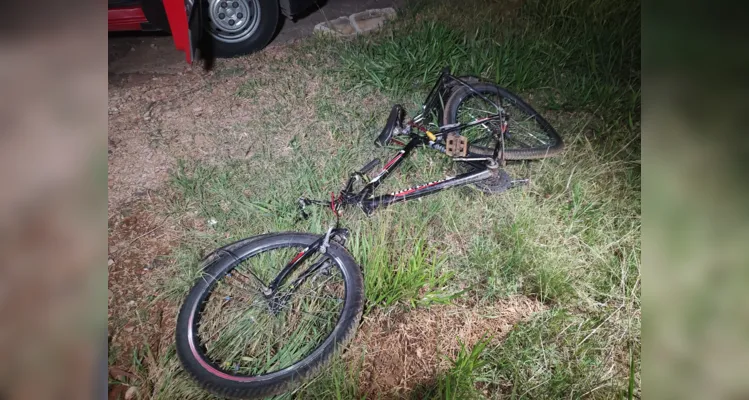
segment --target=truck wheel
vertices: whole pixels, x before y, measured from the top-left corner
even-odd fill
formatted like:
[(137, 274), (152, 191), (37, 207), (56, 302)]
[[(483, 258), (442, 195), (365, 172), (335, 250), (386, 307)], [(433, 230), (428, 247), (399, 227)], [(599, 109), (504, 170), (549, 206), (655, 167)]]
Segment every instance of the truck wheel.
[(214, 42), (214, 53), (216, 57), (225, 58), (248, 54), (260, 50), (265, 47), (274, 35), (279, 19), (279, 9), (278, 0), (210, 0), (206, 2), (208, 8), (207, 12), (208, 20), (207, 29)]

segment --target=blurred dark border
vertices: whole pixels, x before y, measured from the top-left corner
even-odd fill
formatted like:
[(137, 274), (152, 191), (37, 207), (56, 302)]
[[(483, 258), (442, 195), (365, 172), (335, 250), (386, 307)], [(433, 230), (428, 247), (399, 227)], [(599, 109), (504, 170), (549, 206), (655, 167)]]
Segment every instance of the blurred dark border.
[(749, 62), (749, 5), (745, 2), (693, 2), (656, 1), (643, 3), (643, 161), (645, 165), (643, 200), (643, 336), (643, 385), (650, 398), (749, 398), (749, 382), (746, 378), (746, 367), (749, 363), (749, 344), (746, 339), (749, 328), (747, 286), (749, 282), (749, 184), (746, 178), (749, 142), (744, 123), (748, 116)]
[[(101, 344), (106, 320), (106, 203), (107, 61), (103, 56), (106, 43), (106, 3), (86, 0), (81, 2), (11, 3), (5, 4), (0, 39), (0, 83), (4, 89), (0, 101), (0, 186), (0, 321), (0, 399), (73, 399), (106, 398), (106, 352)], [(29, 21), (29, 7), (33, 8), (33, 21)]]

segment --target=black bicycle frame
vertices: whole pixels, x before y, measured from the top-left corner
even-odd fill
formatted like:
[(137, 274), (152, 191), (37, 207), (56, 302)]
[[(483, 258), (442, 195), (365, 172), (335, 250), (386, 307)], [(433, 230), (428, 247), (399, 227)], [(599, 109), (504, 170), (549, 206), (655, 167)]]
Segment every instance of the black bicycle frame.
[(418, 147), (430, 144), (426, 138), (414, 135), (409, 143), (384, 165), (381, 171), (357, 194), (347, 193), (342, 193), (340, 197), (342, 206), (354, 204), (360, 206), (364, 212), (370, 215), (376, 208), (390, 205), (396, 203), (415, 199), (453, 187), (468, 184), (489, 178), (496, 171), (496, 167), (492, 168), (488, 166), (482, 169), (436, 181), (431, 182), (388, 194), (372, 197), (373, 193), (392, 172), (397, 169), (406, 158)]
[(436, 112), (438, 118), (441, 122), (444, 106), (444, 97), (450, 92), (444, 83), (451, 80), (456, 82), (460, 85), (467, 88), (482, 99), (495, 107), (499, 115), (501, 107), (478, 91), (474, 90), (472, 86), (463, 80), (451, 74), (449, 67), (444, 67), (437, 80), (427, 96), (422, 106), (422, 112), (413, 118), (414, 121), (420, 121), (424, 119), (429, 118), (432, 113)]
[[(328, 203), (335, 214), (339, 216), (339, 207), (357, 205), (369, 216), (375, 209), (397, 203), (419, 198), (449, 188), (468, 184), (489, 178), (498, 171), (497, 163), (490, 159), (485, 166), (474, 171), (437, 181), (431, 182), (389, 194), (372, 197), (374, 192), (392, 171), (396, 170), (407, 157), (418, 147), (426, 146), (430, 143), (427, 138), (411, 133), (411, 140), (391, 159), (386, 163), (377, 175), (373, 178), (357, 194), (351, 191), (353, 183), (363, 175), (360, 171), (352, 174), (343, 190)], [(268, 286), (270, 290), (268, 297), (273, 297), (282, 282), (305, 261), (314, 254), (318, 252), (325, 242), (337, 236), (345, 239), (348, 235), (348, 230), (336, 227), (330, 229), (327, 234), (322, 236), (312, 244), (298, 253), (281, 271)], [(290, 291), (287, 297), (310, 276), (331, 260), (322, 259), (306, 269), (288, 286)], [(300, 199), (301, 204), (313, 204), (310, 200)], [(314, 204), (324, 204), (327, 202), (315, 201)]]
[[(498, 172), (498, 160), (503, 161), (505, 127), (501, 107), (475, 90), (466, 82), (450, 74), (449, 68), (445, 68), (429, 93), (422, 107), (422, 112), (411, 120), (418, 123), (429, 117), (435, 109), (440, 119), (443, 108), (442, 100), (446, 92), (445, 82), (450, 79), (471, 90), (477, 95), (497, 108), (497, 114), (466, 123), (441, 127), (437, 133), (428, 132), (436, 140), (430, 140), (428, 136), (422, 136), (408, 130), (410, 139), (396, 155), (386, 163), (376, 176), (367, 182), (359, 192), (352, 192), (353, 184), (360, 179), (366, 179), (367, 167), (351, 174), (343, 190), (336, 196), (331, 193), (331, 202), (300, 198), (299, 202), (303, 216), (305, 206), (310, 204), (329, 205), (337, 218), (341, 207), (355, 205), (360, 207), (367, 215), (371, 215), (375, 209), (393, 204), (423, 197), (450, 188), (470, 184), (495, 176)], [(473, 171), (444, 179), (427, 183), (385, 195), (374, 196), (374, 192), (391, 173), (418, 147), (430, 147), (441, 151), (445, 150), (438, 142), (448, 133), (498, 119), (503, 125), (492, 157), (455, 158), (457, 161), (469, 163), (474, 167)], [(307, 259), (327, 245), (331, 238), (340, 237), (344, 243), (349, 231), (338, 227), (337, 222), (335, 228), (331, 227), (326, 234), (322, 236), (312, 244), (298, 253), (282, 270), (269, 285), (270, 292), (267, 296), (273, 296), (282, 282)], [(289, 285), (291, 293), (309, 277), (331, 260), (322, 259), (315, 263), (304, 271)], [(374, 160), (366, 165), (373, 167), (379, 163)], [(425, 127), (414, 125), (423, 131), (427, 132)], [(483, 160), (483, 164), (474, 162)]]
[[(330, 202), (318, 201), (300, 198), (301, 213), (306, 216), (303, 209), (306, 205), (313, 204), (329, 205), (338, 217), (338, 208), (357, 204), (368, 216), (377, 208), (418, 198), (449, 188), (468, 184), (489, 178), (497, 173), (498, 160), (503, 161), (503, 152), (505, 127), (501, 107), (477, 91), (468, 83), (450, 74), (449, 68), (445, 68), (430, 91), (422, 107), (422, 112), (411, 120), (420, 122), (436, 109), (442, 110), (442, 98), (446, 92), (446, 81), (453, 80), (475, 92), (475, 94), (493, 105), (497, 108), (497, 114), (465, 123), (441, 127), (437, 133), (428, 132), (423, 126), (411, 124), (431, 136), (433, 140), (408, 130), (410, 141), (391, 159), (387, 162), (377, 175), (373, 178), (357, 193), (352, 192), (352, 186), (359, 178), (366, 179), (365, 175), (366, 171), (359, 171), (351, 174), (347, 183), (336, 199), (333, 194)], [(474, 171), (441, 180), (431, 182), (388, 194), (378, 196), (374, 196), (374, 192), (391, 173), (418, 147), (431, 147), (444, 152), (444, 148), (440, 142), (448, 133), (485, 123), (491, 121), (500, 121), (502, 129), (492, 157), (480, 157), (464, 159), (454, 158), (460, 161), (469, 163), (474, 167)], [(484, 161), (483, 165), (474, 161)]]

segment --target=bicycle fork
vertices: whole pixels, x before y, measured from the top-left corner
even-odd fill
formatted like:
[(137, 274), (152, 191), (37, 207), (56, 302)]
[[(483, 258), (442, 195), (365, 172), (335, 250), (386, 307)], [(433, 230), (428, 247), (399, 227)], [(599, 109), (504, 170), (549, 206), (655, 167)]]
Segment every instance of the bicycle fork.
[(331, 226), (326, 233), (313, 243), (298, 253), (281, 271), (267, 287), (263, 294), (268, 301), (271, 310), (275, 315), (282, 309), (291, 297), (304, 282), (309, 278), (320, 272), (324, 273), (324, 271), (330, 268), (332, 261), (330, 257), (323, 257), (314, 263), (296, 277), (294, 281), (284, 287), (287, 291), (281, 294), (278, 289), (296, 269), (305, 261), (311, 257), (316, 253), (326, 254), (331, 240), (344, 246), (350, 232), (344, 228), (338, 228)]

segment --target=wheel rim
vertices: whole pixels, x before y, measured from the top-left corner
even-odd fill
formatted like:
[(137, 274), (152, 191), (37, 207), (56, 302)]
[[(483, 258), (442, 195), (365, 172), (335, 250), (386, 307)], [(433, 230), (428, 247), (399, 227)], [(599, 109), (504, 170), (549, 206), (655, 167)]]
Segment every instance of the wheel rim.
[[(505, 138), (505, 149), (529, 149), (548, 148), (556, 144), (554, 140), (539, 122), (535, 115), (527, 113), (511, 100), (500, 96), (492, 92), (482, 92), (482, 95), (495, 102), (505, 110), (508, 118), (508, 129)], [(485, 100), (474, 94), (470, 94), (459, 104), (456, 117), (457, 122), (464, 123), (496, 114), (496, 109)], [(497, 140), (493, 136), (493, 132), (498, 132), (500, 128), (500, 121), (489, 121), (485, 123), (463, 129), (460, 134), (466, 137), (471, 145), (493, 149)]]
[[(282, 286), (280, 293), (290, 293), (288, 285), (302, 271), (317, 262), (327, 262), (329, 267), (312, 276), (299, 286), (287, 303), (279, 306), (262, 294), (263, 288), (286, 263), (302, 250), (302, 246), (285, 244), (261, 252), (229, 269), (227, 273), (214, 281), (194, 315), (189, 328), (195, 339), (194, 356), (209, 363), (206, 368), (227, 379), (239, 378), (252, 379), (277, 373), (297, 363), (323, 347), (340, 322), (345, 305), (346, 293), (345, 281), (340, 261), (326, 255), (318, 255), (307, 260)], [(328, 296), (320, 293), (314, 289), (327, 289)]]
[(209, 27), (208, 32), (217, 40), (228, 43), (233, 43), (240, 42), (251, 36), (257, 31), (261, 15), (259, 0), (212, 0), (208, 3)]

